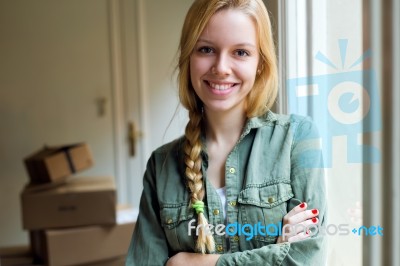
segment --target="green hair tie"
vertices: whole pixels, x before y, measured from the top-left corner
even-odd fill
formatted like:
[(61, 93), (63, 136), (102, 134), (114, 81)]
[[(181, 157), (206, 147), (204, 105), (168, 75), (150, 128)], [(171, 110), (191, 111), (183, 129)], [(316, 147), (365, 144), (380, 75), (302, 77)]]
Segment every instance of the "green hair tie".
[(198, 214), (200, 213), (204, 213), (204, 202), (202, 201), (196, 201), (193, 205), (192, 203), (192, 208), (195, 209), (196, 213)]

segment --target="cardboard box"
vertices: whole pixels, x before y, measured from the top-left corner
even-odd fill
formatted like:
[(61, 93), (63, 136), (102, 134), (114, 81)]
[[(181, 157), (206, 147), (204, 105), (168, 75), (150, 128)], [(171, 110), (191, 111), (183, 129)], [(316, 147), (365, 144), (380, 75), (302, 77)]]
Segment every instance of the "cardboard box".
[(94, 164), (91, 152), (88, 145), (84, 143), (79, 143), (81, 144), (68, 145), (56, 147), (45, 147), (39, 151), (28, 157), (24, 160), (25, 166), (29, 175), (30, 181), (33, 184), (37, 184), (49, 182), (54, 182), (65, 179), (74, 173), (89, 168)]
[(71, 227), (89, 225), (104, 225), (116, 223), (116, 188), (112, 177), (75, 177), (67, 180), (64, 184), (51, 187), (44, 185), (29, 185), (24, 188), (21, 194), (23, 228), (30, 230), (36, 230), (54, 228)]
[(8, 247), (0, 248), (0, 265), (3, 266), (12, 266), (23, 265), (25, 266), (36, 265), (33, 257), (33, 253), (31, 252), (31, 248), (28, 246), (14, 246), (12, 247)]
[(4, 247), (0, 248), (0, 258), (18, 256), (30, 256), (32, 255), (31, 248), (28, 246), (23, 245), (21, 246)]
[[(40, 231), (31, 231), (31, 240), (33, 251), (38, 257), (42, 259), (45, 264), (50, 266), (87, 265), (123, 265), (124, 259), (127, 253), (134, 228), (136, 220), (135, 215), (130, 215), (131, 219), (126, 219), (126, 214), (124, 219), (118, 219), (117, 225), (111, 226), (91, 226), (63, 229), (52, 229)], [(122, 213), (128, 210), (119, 211), (118, 216)]]

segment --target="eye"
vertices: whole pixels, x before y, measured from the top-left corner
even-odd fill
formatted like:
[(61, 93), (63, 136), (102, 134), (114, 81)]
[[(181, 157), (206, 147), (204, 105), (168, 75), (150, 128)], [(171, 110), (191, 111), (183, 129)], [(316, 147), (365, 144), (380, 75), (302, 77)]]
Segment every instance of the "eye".
[(235, 51), (235, 55), (239, 56), (240, 57), (250, 56), (249, 55), (251, 54), (247, 51), (242, 49), (237, 50)]
[(202, 46), (204, 47), (200, 47), (198, 50), (199, 52), (205, 54), (209, 54), (213, 52), (213, 49), (212, 48), (207, 46)]

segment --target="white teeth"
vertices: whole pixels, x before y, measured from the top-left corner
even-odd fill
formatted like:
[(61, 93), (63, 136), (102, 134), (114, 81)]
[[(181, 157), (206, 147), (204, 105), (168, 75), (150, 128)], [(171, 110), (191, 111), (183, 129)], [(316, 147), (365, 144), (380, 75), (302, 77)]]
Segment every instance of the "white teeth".
[(218, 84), (210, 82), (209, 81), (210, 86), (214, 89), (219, 90), (226, 90), (233, 86), (235, 84)]

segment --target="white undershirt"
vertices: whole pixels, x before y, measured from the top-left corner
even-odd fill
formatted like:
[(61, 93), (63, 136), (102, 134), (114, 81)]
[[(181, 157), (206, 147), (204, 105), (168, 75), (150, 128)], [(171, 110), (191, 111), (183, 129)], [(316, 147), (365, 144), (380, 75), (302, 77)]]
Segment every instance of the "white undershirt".
[[(223, 188), (216, 189), (216, 191), (219, 196), (221, 200), (222, 207), (222, 211), (224, 219), (224, 223), (225, 225), (227, 224), (226, 213), (226, 208), (227, 204), (226, 199), (226, 187), (221, 187)], [(227, 234), (225, 234), (226, 244), (227, 249), (227, 253), (230, 253), (230, 245), (229, 238)]]
[(222, 210), (225, 221), (226, 219), (226, 188), (224, 185), (224, 187), (217, 189), (216, 190), (216, 191), (219, 196), (221, 200), (222, 206)]

